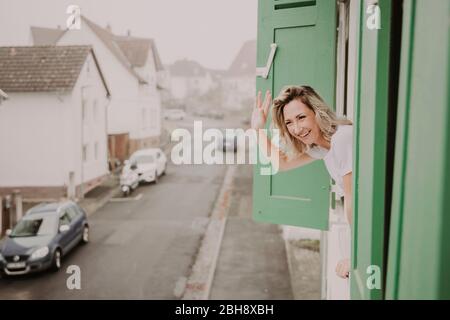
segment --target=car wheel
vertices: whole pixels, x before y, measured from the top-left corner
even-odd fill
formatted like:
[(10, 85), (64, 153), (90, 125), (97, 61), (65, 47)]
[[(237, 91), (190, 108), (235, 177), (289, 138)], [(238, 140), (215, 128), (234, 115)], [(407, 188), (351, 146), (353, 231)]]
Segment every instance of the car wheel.
[(86, 224), (83, 229), (82, 240), (82, 244), (87, 244), (89, 241), (89, 228)]
[(52, 268), (51, 268), (53, 272), (56, 272), (60, 270), (61, 268), (61, 255), (62, 257), (61, 251), (60, 249), (56, 249), (54, 255), (53, 254)]

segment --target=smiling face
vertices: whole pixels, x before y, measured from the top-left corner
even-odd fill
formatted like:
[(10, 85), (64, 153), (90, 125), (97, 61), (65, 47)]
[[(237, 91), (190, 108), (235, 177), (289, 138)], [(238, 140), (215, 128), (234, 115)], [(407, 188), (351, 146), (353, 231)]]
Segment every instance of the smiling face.
[(288, 131), (294, 138), (299, 140), (303, 143), (307, 145), (318, 144), (322, 137), (321, 131), (317, 123), (314, 111), (298, 99), (294, 99), (284, 106), (283, 111), (284, 123)]

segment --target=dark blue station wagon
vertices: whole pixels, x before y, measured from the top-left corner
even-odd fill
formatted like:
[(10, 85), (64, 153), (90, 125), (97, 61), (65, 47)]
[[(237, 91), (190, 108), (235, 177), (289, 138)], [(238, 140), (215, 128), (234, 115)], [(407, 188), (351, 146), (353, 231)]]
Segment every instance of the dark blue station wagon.
[(79, 243), (87, 243), (89, 240), (89, 226), (85, 211), (75, 203), (71, 201), (59, 203), (44, 203), (34, 207), (27, 211), (26, 215), (19, 221), (13, 229), (7, 231), (7, 235), (0, 245), (0, 272), (4, 275), (17, 275), (30, 273), (51, 268), (54, 271), (58, 271), (61, 267), (61, 258), (65, 255)]

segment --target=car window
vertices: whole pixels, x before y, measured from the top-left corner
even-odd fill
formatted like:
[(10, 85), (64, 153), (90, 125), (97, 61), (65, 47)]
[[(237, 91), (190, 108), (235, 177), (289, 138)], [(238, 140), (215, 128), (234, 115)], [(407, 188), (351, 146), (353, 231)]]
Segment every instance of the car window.
[(84, 215), (86, 214), (84, 210), (80, 206), (76, 205), (74, 207), (76, 211), (77, 211), (79, 215)]
[(66, 210), (68, 214), (70, 219), (73, 220), (79, 215), (79, 214), (74, 207), (71, 206), (66, 209)]
[(134, 156), (131, 161), (133, 162), (134, 160), (137, 164), (154, 163), (154, 160), (155, 162), (153, 155), (137, 155), (139, 156)]
[(65, 225), (69, 225), (71, 221), (71, 219), (67, 211), (66, 210), (62, 216), (60, 216), (59, 220), (59, 224), (60, 226)]
[(55, 216), (43, 216), (35, 218), (30, 219), (30, 218), (20, 220), (17, 224), (13, 229), (10, 236), (13, 237), (25, 237), (36, 236), (51, 235), (55, 233), (56, 229), (56, 222), (57, 220)]

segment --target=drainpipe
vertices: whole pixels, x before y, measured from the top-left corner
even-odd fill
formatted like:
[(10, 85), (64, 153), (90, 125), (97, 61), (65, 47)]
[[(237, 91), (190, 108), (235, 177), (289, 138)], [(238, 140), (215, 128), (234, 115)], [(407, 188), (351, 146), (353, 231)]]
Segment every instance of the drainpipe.
[(80, 199), (84, 199), (84, 185), (83, 187), (84, 181), (84, 161), (83, 157), (84, 141), (84, 125), (85, 111), (86, 111), (84, 107), (85, 105), (85, 89), (89, 86), (82, 86), (81, 89), (81, 119), (80, 124), (81, 122), (81, 128), (80, 132), (81, 138), (81, 161), (80, 180), (81, 178), (80, 185)]

